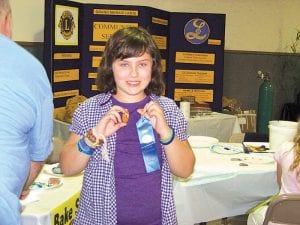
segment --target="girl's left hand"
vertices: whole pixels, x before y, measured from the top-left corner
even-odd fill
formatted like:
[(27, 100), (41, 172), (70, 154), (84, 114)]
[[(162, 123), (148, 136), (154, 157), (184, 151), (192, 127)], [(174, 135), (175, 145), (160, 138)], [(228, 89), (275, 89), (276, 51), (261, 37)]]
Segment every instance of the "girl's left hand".
[(155, 131), (159, 134), (161, 139), (165, 139), (164, 138), (169, 136), (171, 131), (171, 129), (168, 125), (163, 113), (163, 111), (159, 104), (157, 102), (151, 101), (145, 105), (143, 109), (138, 109), (138, 112), (143, 116), (150, 120), (153, 127)]

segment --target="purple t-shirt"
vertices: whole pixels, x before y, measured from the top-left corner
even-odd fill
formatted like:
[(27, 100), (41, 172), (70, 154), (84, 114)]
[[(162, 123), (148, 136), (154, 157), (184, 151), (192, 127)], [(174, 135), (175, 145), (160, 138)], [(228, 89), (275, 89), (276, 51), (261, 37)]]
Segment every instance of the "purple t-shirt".
[[(138, 103), (122, 103), (113, 98), (112, 101), (113, 105), (118, 105), (128, 109), (129, 113), (129, 120), (127, 126), (124, 127), (117, 131), (116, 143), (115, 164), (114, 162), (116, 192), (117, 218), (118, 224), (123, 225), (156, 225), (161, 224), (161, 170), (156, 171), (151, 173), (147, 173), (145, 167), (136, 127), (136, 122), (142, 117), (137, 111), (138, 108), (143, 108), (145, 104), (149, 102), (151, 98), (147, 97)], [(162, 162), (162, 150), (157, 133), (154, 131), (156, 142), (156, 146), (158, 153), (160, 166)]]
[[(103, 149), (101, 146), (96, 149), (94, 153), (90, 158), (84, 174), (78, 209), (74, 223), (74, 225), (93, 225), (97, 224), (106, 225), (117, 225), (117, 216), (116, 195), (114, 170), (117, 134), (115, 133), (107, 138), (107, 142), (109, 161), (103, 159), (101, 154)], [(76, 110), (73, 116), (73, 120), (69, 130), (82, 137), (88, 130), (97, 125), (98, 121), (112, 108), (112, 95), (109, 93), (101, 93), (90, 98), (80, 105)], [(177, 225), (175, 204), (174, 203), (172, 177), (163, 145), (161, 145), (162, 150), (161, 189), (161, 203), (160, 207), (162, 216), (162, 220), (160, 225)], [(150, 94), (150, 99), (159, 103), (163, 110), (164, 115), (169, 126), (173, 128), (177, 137), (181, 140), (185, 140), (188, 138), (187, 131), (187, 122), (176, 104), (173, 100), (163, 96), (157, 96)]]

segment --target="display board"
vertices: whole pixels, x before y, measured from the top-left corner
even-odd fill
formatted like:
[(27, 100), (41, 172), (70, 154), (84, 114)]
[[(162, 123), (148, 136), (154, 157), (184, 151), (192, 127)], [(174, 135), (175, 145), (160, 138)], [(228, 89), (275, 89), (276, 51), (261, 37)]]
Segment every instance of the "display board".
[(225, 14), (181, 13), (171, 13), (169, 19), (169, 58), (168, 73), (169, 73), (167, 89), (168, 96), (172, 98), (176, 101), (180, 101), (181, 97), (186, 96), (194, 96), (196, 102), (207, 102), (214, 111), (221, 111), (222, 107), (223, 78), (224, 64), (224, 45), (225, 23)]
[[(61, 0), (51, 0), (45, 2), (44, 64), (51, 82), (54, 96), (55, 112), (59, 113), (64, 110), (68, 99), (74, 96), (82, 95), (88, 98), (98, 93), (94, 83), (97, 75), (97, 71), (106, 42), (115, 31), (121, 28), (131, 26), (141, 26), (149, 30), (161, 52), (164, 77), (166, 84), (166, 91), (165, 95), (179, 101), (181, 96), (190, 95), (195, 95), (197, 100), (208, 102), (215, 111), (221, 111), (223, 69), (225, 15), (215, 14), (172, 13), (154, 8), (141, 6), (90, 4)], [(204, 40), (201, 35), (205, 35)]]

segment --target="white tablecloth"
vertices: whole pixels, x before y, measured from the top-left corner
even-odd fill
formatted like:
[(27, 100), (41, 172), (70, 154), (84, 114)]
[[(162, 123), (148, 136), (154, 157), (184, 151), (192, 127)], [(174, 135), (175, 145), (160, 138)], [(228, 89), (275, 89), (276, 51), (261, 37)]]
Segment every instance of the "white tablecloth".
[[(243, 214), (250, 208), (271, 195), (275, 194), (278, 190), (276, 179), (276, 168), (275, 163), (263, 164), (248, 164), (248, 166), (239, 166), (240, 161), (231, 161), (232, 158), (237, 158), (252, 157), (252, 154), (247, 155), (243, 154), (225, 155), (210, 152), (208, 148), (195, 148), (196, 164), (194, 173), (189, 181), (184, 181), (174, 180), (174, 192), (176, 208), (179, 225), (192, 225), (196, 223), (209, 221), (225, 217), (234, 216)], [(36, 199), (40, 200), (26, 205), (22, 213), (22, 219), (23, 225), (49, 225), (54, 224), (54, 217), (53, 212), (62, 212), (57, 215), (56, 219), (61, 218), (58, 224), (66, 224), (61, 221), (66, 213), (70, 213), (70, 209), (72, 208), (71, 218), (74, 220), (79, 193), (82, 185), (82, 176), (76, 176), (74, 177), (61, 177), (63, 182), (62, 186), (53, 189), (41, 191), (32, 191), (30, 198), (34, 200)], [(44, 169), (40, 176), (53, 176), (46, 173), (53, 166), (49, 165), (45, 165)], [(266, 156), (270, 154), (260, 154), (260, 156)]]
[[(174, 180), (174, 191), (177, 214), (179, 225), (192, 225), (196, 223), (205, 222), (222, 218), (244, 214), (247, 210), (273, 194), (277, 193), (278, 189), (276, 178), (276, 162), (263, 164), (252, 164), (247, 162), (248, 166), (239, 166), (239, 163), (247, 161), (231, 161), (232, 158), (239, 158), (243, 159), (255, 157), (254, 154), (245, 154), (223, 155), (211, 152), (208, 148), (199, 148), (194, 150), (196, 157), (196, 163), (195, 170), (190, 180), (186, 181)], [(256, 157), (272, 157), (272, 154), (258, 153)]]
[[(75, 213), (77, 209), (79, 193), (81, 189), (82, 183), (82, 175), (70, 177), (64, 177), (54, 176), (48, 173), (52, 167), (52, 165), (45, 165), (42, 171), (36, 181), (44, 180), (49, 177), (59, 177), (62, 181), (62, 185), (56, 188), (45, 190), (32, 190), (26, 201), (35, 201), (25, 205), (24, 209), (21, 214), (22, 221), (22, 225), (41, 225), (64, 224), (69, 224), (71, 220), (75, 219)], [(56, 211), (55, 215), (52, 214)], [(54, 222), (56, 219), (56, 223)]]
[(70, 132), (69, 133), (69, 128), (70, 124), (67, 123), (59, 120), (54, 119), (53, 122), (53, 135), (54, 137), (58, 137), (65, 141), (68, 139)]
[(241, 133), (240, 125), (239, 124), (238, 119), (236, 116), (214, 112), (212, 114), (208, 115), (200, 116), (193, 118), (188, 119), (188, 131), (190, 135), (197, 136), (208, 136), (217, 138), (219, 141), (224, 142), (228, 142), (232, 134), (237, 133)]

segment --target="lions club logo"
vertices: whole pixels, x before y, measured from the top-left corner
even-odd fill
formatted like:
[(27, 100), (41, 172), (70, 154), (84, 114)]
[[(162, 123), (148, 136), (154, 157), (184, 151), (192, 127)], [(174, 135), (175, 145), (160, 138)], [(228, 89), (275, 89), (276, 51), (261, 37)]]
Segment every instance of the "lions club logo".
[(187, 22), (184, 28), (184, 35), (186, 40), (193, 44), (201, 44), (205, 42), (209, 37), (210, 33), (210, 29), (206, 21), (198, 18), (197, 19), (193, 19)]
[(69, 40), (73, 34), (73, 33), (75, 26), (74, 19), (72, 13), (69, 11), (64, 11), (61, 16), (58, 26), (60, 28), (60, 32), (64, 38), (64, 39)]

